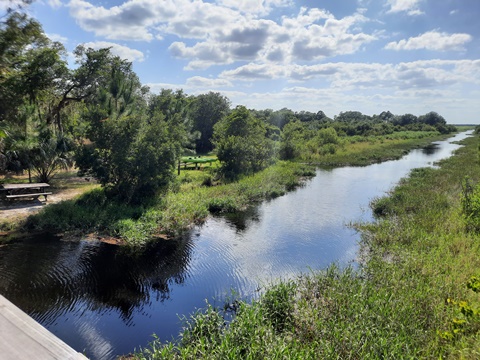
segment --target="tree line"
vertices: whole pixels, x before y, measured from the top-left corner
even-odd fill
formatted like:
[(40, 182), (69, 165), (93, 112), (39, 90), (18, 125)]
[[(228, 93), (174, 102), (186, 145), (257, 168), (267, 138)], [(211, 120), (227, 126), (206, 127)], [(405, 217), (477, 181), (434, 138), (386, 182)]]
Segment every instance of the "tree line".
[(48, 39), (39, 23), (18, 9), (11, 9), (0, 23), (0, 171), (26, 171), (42, 182), (48, 182), (59, 168), (75, 165), (81, 173), (96, 177), (109, 195), (129, 202), (151, 197), (168, 188), (175, 176), (174, 168), (182, 155), (215, 151), (220, 161), (219, 176), (229, 180), (261, 170), (277, 159), (294, 159), (304, 147), (320, 154), (333, 153), (342, 137), (357, 135), (383, 135), (405, 130), (450, 132), (456, 129), (448, 125), (443, 117), (434, 112), (417, 117), (411, 114), (398, 116), (386, 111), (379, 115), (369, 116), (356, 111), (343, 112), (331, 119), (322, 112), (293, 111), (285, 108), (280, 110), (256, 110), (238, 106), (232, 109), (228, 98), (217, 92), (189, 96), (181, 90), (162, 89), (157, 95), (142, 85), (130, 62), (113, 55), (109, 49), (94, 50), (80, 45), (74, 51), (75, 67), (68, 67), (67, 54), (63, 44)]

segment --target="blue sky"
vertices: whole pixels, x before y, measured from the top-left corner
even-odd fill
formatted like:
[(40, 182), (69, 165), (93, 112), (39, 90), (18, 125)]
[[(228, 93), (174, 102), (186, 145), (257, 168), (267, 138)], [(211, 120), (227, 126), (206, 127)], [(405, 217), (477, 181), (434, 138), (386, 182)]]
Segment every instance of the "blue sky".
[(232, 0), (37, 0), (28, 11), (42, 23), (45, 31), (52, 39), (62, 41), (70, 52), (80, 43), (96, 48), (111, 46), (113, 52), (131, 61), (143, 84), (149, 85), (154, 93), (163, 88), (182, 88), (188, 95), (215, 91), (226, 95), (234, 105), (242, 104), (250, 108), (276, 110), (286, 107), (293, 110), (324, 111), (330, 118), (342, 111), (355, 110), (370, 115), (389, 110), (396, 114), (412, 113), (418, 116), (435, 110), (450, 123), (480, 123), (480, 27), (477, 22), (480, 15), (480, 1), (475, 0)]

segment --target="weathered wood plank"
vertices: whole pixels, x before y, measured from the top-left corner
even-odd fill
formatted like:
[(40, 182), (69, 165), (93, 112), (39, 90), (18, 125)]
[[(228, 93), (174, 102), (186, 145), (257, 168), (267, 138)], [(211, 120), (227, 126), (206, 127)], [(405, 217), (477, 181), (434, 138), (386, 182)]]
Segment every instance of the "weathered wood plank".
[(0, 294), (0, 359), (5, 360), (32, 359), (41, 360), (86, 360), (87, 358), (82, 354), (76, 351), (34, 320)]
[(30, 193), (24, 194), (6, 195), (7, 200), (8, 199), (11, 199), (25, 197), (34, 197), (45, 196), (46, 199), (47, 195), (51, 195), (53, 193), (51, 192), (43, 192), (41, 193)]
[(45, 188), (50, 187), (50, 185), (46, 183), (28, 183), (24, 184), (3, 184), (3, 189), (6, 190), (11, 190), (26, 189)]

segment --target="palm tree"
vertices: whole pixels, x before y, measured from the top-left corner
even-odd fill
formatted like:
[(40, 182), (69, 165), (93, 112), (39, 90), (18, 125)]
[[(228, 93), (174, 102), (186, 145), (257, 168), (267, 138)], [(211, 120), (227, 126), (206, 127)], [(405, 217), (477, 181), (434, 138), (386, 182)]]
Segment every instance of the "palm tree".
[(40, 132), (37, 143), (30, 153), (30, 164), (32, 169), (37, 177), (39, 182), (49, 183), (52, 178), (59, 169), (67, 169), (73, 165), (72, 150), (72, 142), (63, 134), (55, 134), (49, 130)]

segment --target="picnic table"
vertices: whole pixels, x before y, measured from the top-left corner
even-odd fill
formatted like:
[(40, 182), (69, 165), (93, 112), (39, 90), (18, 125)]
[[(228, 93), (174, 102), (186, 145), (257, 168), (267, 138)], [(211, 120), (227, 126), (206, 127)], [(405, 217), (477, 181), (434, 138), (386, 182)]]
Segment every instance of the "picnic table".
[(181, 165), (186, 170), (188, 165), (194, 165), (195, 170), (199, 169), (202, 164), (207, 164), (207, 163), (211, 166), (213, 162), (215, 162), (218, 160), (215, 158), (191, 157), (182, 157), (178, 164), (178, 174), (180, 174)]
[(3, 184), (0, 188), (4, 198), (8, 200), (19, 198), (29, 198), (38, 199), (39, 196), (44, 196), (46, 202), (47, 200), (47, 196), (52, 194), (52, 192), (46, 192), (50, 185), (46, 183), (28, 183), (26, 184)]

